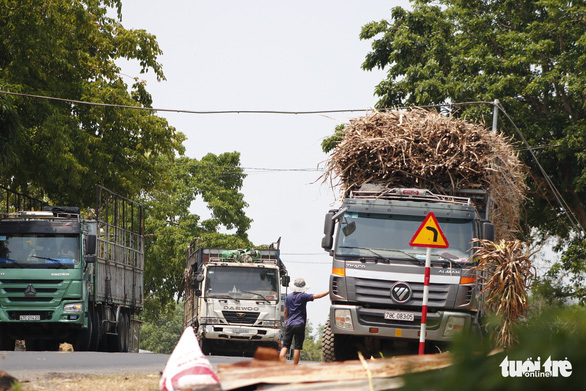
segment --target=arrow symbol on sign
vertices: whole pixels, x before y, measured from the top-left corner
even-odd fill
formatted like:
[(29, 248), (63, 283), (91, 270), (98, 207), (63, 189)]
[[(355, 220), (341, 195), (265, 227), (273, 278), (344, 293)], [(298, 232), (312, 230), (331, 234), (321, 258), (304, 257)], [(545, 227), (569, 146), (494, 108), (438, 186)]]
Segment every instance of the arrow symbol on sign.
[(438, 234), (438, 230), (432, 227), (426, 227), (426, 229), (432, 231), (434, 235), (433, 240), (433, 242), (437, 242)]
[[(430, 212), (419, 227), (417, 231), (409, 243), (410, 246), (417, 247), (449, 248), (448, 242), (434, 214)], [(431, 231), (433, 234), (433, 242), (431, 239), (427, 231)]]

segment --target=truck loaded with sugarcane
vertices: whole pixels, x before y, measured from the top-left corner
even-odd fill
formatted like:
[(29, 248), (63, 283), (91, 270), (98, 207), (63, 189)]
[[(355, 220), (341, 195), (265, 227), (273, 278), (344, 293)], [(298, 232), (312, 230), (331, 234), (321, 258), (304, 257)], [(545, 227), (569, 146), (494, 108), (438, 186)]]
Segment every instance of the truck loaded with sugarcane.
[[(508, 141), (502, 136), (479, 125), (419, 109), (405, 111), (375, 112), (353, 120), (345, 126), (342, 137), (330, 156), (326, 178), (340, 181), (344, 195), (341, 205), (326, 214), (322, 247), (332, 255), (332, 272), (330, 276), (330, 317), (325, 326), (322, 348), (325, 361), (354, 359), (359, 351), (367, 357), (383, 354), (413, 353), (420, 340), (422, 317), (426, 317), (425, 351), (437, 351), (462, 332), (480, 332), (484, 313), (478, 273), (475, 269), (474, 247), (477, 240), (505, 237), (513, 230), (518, 217), (524, 187), (521, 164)], [(437, 226), (426, 227), (436, 240), (439, 229), (445, 236), (446, 245), (430, 252), (429, 280), (425, 281), (426, 248), (411, 245), (411, 241), (431, 213)], [(424, 281), (427, 286), (425, 314), (422, 308), (424, 297)]]

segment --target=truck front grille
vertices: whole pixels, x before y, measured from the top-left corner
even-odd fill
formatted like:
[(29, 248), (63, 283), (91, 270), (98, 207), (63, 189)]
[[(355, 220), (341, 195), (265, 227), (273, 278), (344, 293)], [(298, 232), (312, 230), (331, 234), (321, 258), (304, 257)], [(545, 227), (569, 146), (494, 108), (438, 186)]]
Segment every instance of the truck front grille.
[[(424, 283), (419, 283), (409, 282), (412, 292), (412, 297), (408, 302), (401, 304), (396, 303), (391, 300), (390, 292), (391, 288), (396, 281), (379, 280), (369, 279), (355, 278), (355, 289), (356, 301), (373, 305), (379, 305), (383, 307), (394, 306), (422, 306)], [(430, 284), (429, 289), (429, 298), (428, 307), (446, 308), (450, 288), (450, 284)]]
[(7, 307), (24, 304), (59, 302), (63, 295), (67, 286), (64, 280), (19, 279), (0, 279), (0, 301), (3, 306)]
[(331, 288), (331, 292), (335, 295), (339, 295), (339, 282), (340, 278), (337, 277), (333, 277), (332, 279)]
[(233, 324), (246, 324), (251, 325), (255, 323), (258, 318), (260, 313), (258, 312), (234, 311), (222, 311), (224, 317), (228, 323)]
[(12, 297), (8, 300), (11, 302), (32, 303), (45, 302), (49, 302), (53, 301), (53, 297)]

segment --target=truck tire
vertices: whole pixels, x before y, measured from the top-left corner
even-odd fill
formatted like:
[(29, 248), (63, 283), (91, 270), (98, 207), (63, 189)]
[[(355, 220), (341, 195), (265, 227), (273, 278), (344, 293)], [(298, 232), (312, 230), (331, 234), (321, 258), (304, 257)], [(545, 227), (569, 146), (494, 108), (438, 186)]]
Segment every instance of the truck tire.
[(212, 352), (212, 346), (211, 348), (212, 343), (210, 341), (203, 339), (200, 341), (199, 341), (202, 352), (206, 356), (211, 354)]
[(89, 349), (91, 351), (98, 351), (100, 344), (102, 336), (101, 323), (101, 315), (99, 309), (92, 306), (90, 310), (90, 321), (91, 319), (93, 329)]
[(73, 343), (73, 347), (74, 351), (85, 351), (89, 350), (91, 343), (92, 338), (94, 331), (94, 323), (91, 314), (91, 310), (88, 311), (88, 328), (82, 328), (77, 334)]
[(118, 329), (120, 352), (128, 352), (129, 344), (130, 321), (128, 313), (124, 311), (125, 312), (121, 312), (121, 317)]
[(111, 352), (123, 352), (127, 351), (128, 347), (128, 336), (129, 332), (127, 318), (124, 311), (121, 311), (119, 317), (118, 321), (115, 328), (116, 332), (108, 335), (108, 350)]
[(357, 359), (357, 355), (352, 342), (352, 337), (343, 335), (335, 335), (332, 331), (329, 318), (324, 327), (322, 341), (322, 350), (323, 358), (325, 362), (343, 361), (348, 360)]

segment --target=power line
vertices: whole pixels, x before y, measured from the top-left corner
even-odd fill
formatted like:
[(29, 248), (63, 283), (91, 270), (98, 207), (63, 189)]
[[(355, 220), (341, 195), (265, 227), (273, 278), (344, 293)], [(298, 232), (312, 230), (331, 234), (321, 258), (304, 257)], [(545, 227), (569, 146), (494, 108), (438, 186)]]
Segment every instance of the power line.
[(542, 175), (557, 201), (563, 210), (576, 232), (584, 232), (579, 221), (562, 196), (537, 158), (534, 152), (534, 148), (531, 147), (519, 129), (499, 102), (495, 103), (493, 103), (506, 117), (512, 125), (518, 135), (529, 152)]
[(206, 111), (177, 109), (159, 108), (112, 104), (85, 101), (48, 96), (22, 93), (18, 93), (0, 90), (0, 94), (49, 100), (85, 105), (129, 109), (157, 112), (169, 112), (189, 114), (269, 114), (292, 115), (300, 115), (321, 114), (355, 112), (363, 112), (367, 110), (363, 108), (359, 109), (345, 109), (323, 110), (295, 111), (265, 110), (210, 110)]
[(324, 252), (314, 253), (288, 253), (282, 252), (281, 255), (294, 256), (317, 256), (328, 255), (325, 251)]
[[(365, 109), (348, 109), (326, 110), (298, 111), (258, 110), (217, 110), (203, 111), (159, 108), (155, 108), (92, 102), (48, 96), (23, 93), (19, 93), (0, 90), (0, 94), (33, 98), (65, 102), (77, 104), (106, 107), (140, 110), (155, 112), (169, 112), (191, 114), (272, 114), (295, 115), (320, 114), (354, 112), (359, 112), (368, 111)], [(451, 107), (469, 105), (493, 105), (505, 115), (512, 125), (536, 163), (546, 182), (574, 228), (578, 232), (582, 231), (579, 221), (573, 213), (555, 186), (538, 160), (534, 152), (535, 147), (531, 147), (503, 107), (499, 102), (476, 101), (474, 102), (460, 102), (420, 106), (417, 107), (424, 108)], [(306, 169), (288, 169), (288, 171), (300, 171)], [(405, 109), (407, 107), (397, 107), (396, 110)], [(270, 169), (263, 169), (263, 171), (269, 171)], [(275, 171), (280, 169), (272, 169)]]

